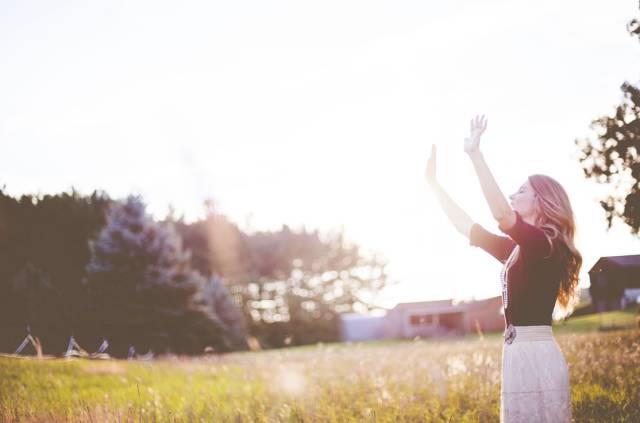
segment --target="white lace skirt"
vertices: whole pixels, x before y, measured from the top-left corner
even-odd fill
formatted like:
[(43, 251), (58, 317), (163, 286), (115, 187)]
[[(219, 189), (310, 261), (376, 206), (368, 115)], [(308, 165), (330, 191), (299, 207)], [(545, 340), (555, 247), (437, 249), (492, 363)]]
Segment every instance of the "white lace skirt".
[(515, 326), (516, 335), (511, 344), (503, 343), (502, 360), (502, 376), (500, 421), (504, 423), (523, 422), (571, 422), (571, 406), (568, 367), (563, 354), (553, 336), (551, 326)]

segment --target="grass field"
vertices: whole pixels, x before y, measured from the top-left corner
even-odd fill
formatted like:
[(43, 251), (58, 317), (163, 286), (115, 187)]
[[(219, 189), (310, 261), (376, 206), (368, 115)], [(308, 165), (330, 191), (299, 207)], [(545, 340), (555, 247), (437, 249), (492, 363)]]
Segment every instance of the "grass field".
[(564, 322), (559, 322), (554, 325), (554, 333), (558, 334), (563, 333), (567, 333), (588, 332), (598, 330), (611, 330), (635, 327), (639, 327), (640, 314), (635, 311), (616, 311), (603, 313), (599, 313), (582, 316), (569, 319)]
[[(499, 420), (501, 340), (495, 333), (481, 339), (477, 336), (446, 340), (321, 345), (308, 347), (192, 358), (173, 357), (149, 362), (34, 360), (0, 357), (0, 418), (4, 422), (94, 422), (108, 421), (163, 422), (186, 421), (274, 422), (357, 421), (383, 422), (406, 421), (463, 422), (490, 422)], [(574, 418), (578, 422), (640, 422), (640, 329), (593, 331), (601, 317), (586, 316), (553, 329), (569, 364)], [(636, 316), (618, 315), (620, 322), (627, 318), (632, 325)]]

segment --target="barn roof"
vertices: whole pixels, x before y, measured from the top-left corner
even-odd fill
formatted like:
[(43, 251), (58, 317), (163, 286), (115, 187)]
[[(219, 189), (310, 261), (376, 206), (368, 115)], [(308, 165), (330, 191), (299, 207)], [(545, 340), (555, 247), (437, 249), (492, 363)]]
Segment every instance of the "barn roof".
[(425, 301), (420, 302), (416, 302), (398, 303), (393, 309), (410, 309), (418, 307), (444, 307), (452, 305), (452, 299), (446, 299), (448, 300)]
[(375, 315), (356, 313), (343, 313), (339, 316), (344, 320), (352, 320), (356, 321), (375, 320), (384, 319), (385, 315)]
[(626, 255), (624, 256), (613, 256), (601, 257), (589, 271), (590, 273), (612, 268), (623, 269), (631, 269), (636, 268), (640, 269), (640, 255)]
[(485, 306), (496, 302), (501, 302), (502, 300), (501, 296), (484, 299), (461, 302), (454, 304), (452, 299), (444, 300), (430, 301), (403, 303), (398, 304), (390, 311), (409, 310), (422, 310), (434, 313), (460, 312)]

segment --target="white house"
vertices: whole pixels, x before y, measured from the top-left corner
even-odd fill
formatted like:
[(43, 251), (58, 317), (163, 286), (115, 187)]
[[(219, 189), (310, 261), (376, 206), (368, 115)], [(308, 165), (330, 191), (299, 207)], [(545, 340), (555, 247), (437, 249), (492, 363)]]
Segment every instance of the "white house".
[(384, 325), (386, 316), (373, 316), (356, 313), (341, 314), (341, 324), (340, 328), (341, 332), (341, 339), (344, 341), (361, 341), (387, 338)]
[(502, 307), (501, 296), (482, 300), (458, 303), (454, 304), (452, 300), (447, 300), (407, 303), (401, 303), (389, 311), (383, 316), (371, 316), (355, 314), (341, 315), (341, 336), (343, 341), (358, 341), (391, 338), (408, 338), (466, 334), (477, 330), (486, 331), (496, 331), (504, 329), (504, 317)]

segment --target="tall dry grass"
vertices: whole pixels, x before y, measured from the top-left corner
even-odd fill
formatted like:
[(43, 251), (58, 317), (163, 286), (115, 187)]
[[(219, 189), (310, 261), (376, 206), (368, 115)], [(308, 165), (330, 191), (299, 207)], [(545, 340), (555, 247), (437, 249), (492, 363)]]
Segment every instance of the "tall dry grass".
[[(497, 337), (487, 337), (483, 340), (467, 338), (463, 340), (400, 342), (344, 345), (336, 344), (280, 350), (229, 354), (221, 357), (181, 358), (173, 357), (146, 363), (121, 361), (104, 362), (0, 359), (0, 416), (4, 422), (176, 422), (180, 421), (227, 422), (394, 422), (398, 421), (469, 422), (498, 422), (502, 340)], [(569, 363), (574, 417), (577, 422), (640, 422), (640, 329), (631, 329), (607, 333), (561, 334), (556, 337)]]

